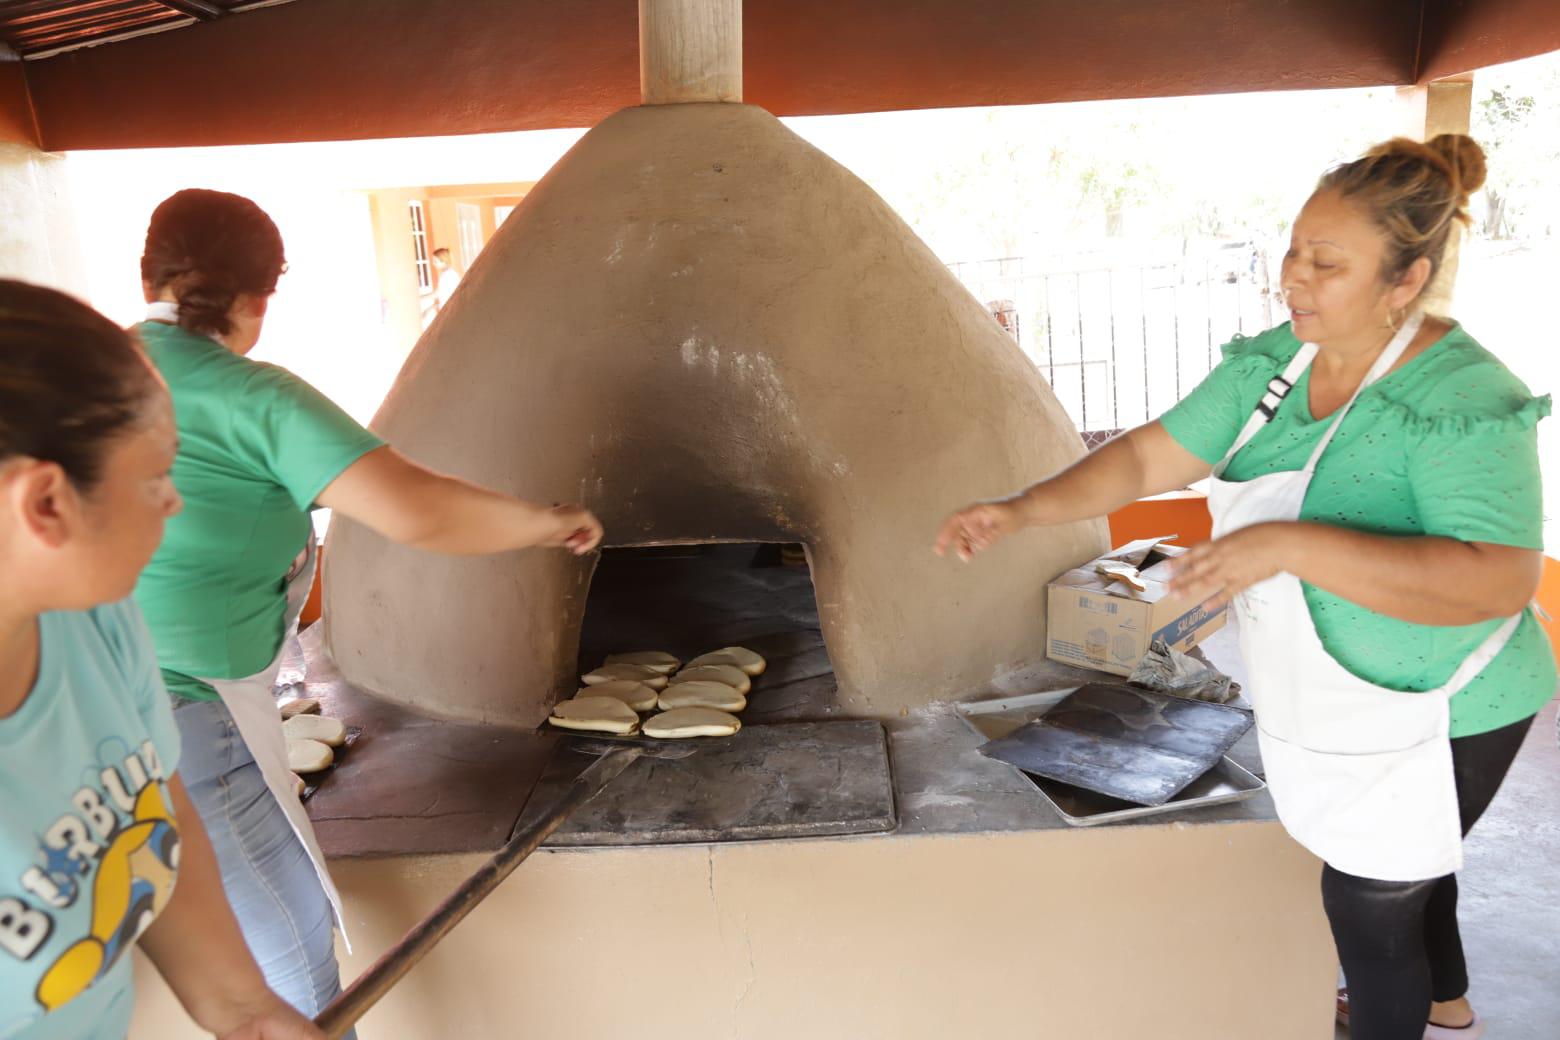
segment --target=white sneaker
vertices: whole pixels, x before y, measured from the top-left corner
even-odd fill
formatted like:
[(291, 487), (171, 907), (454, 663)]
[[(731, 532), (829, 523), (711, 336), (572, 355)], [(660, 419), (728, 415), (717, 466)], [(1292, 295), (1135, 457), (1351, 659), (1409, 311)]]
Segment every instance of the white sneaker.
[(1478, 1040), (1486, 1034), (1482, 1021), (1476, 1013), (1468, 1025), (1461, 1027), (1442, 1026), (1431, 1023), (1427, 1025), (1423, 1040)]

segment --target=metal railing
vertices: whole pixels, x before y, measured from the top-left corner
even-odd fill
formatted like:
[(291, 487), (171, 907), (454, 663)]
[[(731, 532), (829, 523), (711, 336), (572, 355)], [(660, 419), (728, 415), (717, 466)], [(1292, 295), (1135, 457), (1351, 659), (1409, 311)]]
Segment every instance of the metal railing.
[(1192, 389), (1219, 360), (1219, 346), (1240, 333), (1252, 334), (1273, 325), (1276, 307), (1269, 276), (1277, 272), (1262, 249), (1237, 243), (1197, 256), (1178, 256), (1151, 263), (1088, 263), (1014, 258), (951, 264), (950, 269), (988, 307), (1047, 378), (1063, 406), (1082, 432), (1116, 430), (1137, 425), (1162, 413)]

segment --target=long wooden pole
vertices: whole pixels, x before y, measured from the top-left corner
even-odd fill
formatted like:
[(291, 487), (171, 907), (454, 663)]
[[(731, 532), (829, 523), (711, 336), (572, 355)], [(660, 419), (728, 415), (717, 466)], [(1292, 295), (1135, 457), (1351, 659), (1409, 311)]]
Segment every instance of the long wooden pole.
[(579, 775), (561, 797), (542, 817), (514, 834), (508, 842), (425, 918), (379, 959), (316, 1017), (315, 1022), (329, 1040), (338, 1040), (446, 934), (487, 896), (564, 821), (571, 812), (585, 803), (641, 755), (639, 748), (627, 747), (608, 751)]
[(708, 102), (742, 102), (742, 0), (639, 0), (641, 94), (645, 105)]

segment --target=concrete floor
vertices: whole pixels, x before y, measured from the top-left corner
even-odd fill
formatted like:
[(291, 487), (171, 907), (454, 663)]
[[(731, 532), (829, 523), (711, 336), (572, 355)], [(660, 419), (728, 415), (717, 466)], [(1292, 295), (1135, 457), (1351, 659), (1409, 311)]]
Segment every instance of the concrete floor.
[[(1472, 1002), (1486, 1022), (1488, 1040), (1554, 1040), (1560, 1036), (1560, 751), (1556, 739), (1556, 701), (1542, 711), (1497, 798), (1467, 839), (1465, 868), (1460, 875), (1460, 923), (1470, 969)], [(1346, 1030), (1338, 1029), (1338, 1040), (1348, 1037)]]

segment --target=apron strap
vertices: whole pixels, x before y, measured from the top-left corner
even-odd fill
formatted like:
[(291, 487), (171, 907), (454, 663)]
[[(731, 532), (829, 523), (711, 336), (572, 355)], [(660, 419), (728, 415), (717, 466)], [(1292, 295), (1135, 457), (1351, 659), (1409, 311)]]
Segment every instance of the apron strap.
[(1269, 422), (1274, 418), (1280, 405), (1316, 356), (1319, 349), (1317, 345), (1307, 343), (1301, 347), (1282, 374), (1270, 380), (1266, 391), (1230, 449), (1215, 470), (1215, 475), (1220, 475), (1231, 459)]
[[(1227, 454), (1215, 469), (1214, 476), (1221, 476), (1229, 461), (1275, 416), (1279, 405), (1317, 355), (1319, 346), (1309, 343), (1302, 346), (1281, 377), (1270, 381), (1268, 389)], [(1424, 322), (1423, 312), (1414, 312), (1400, 327), (1349, 399), (1337, 412), (1331, 424), (1307, 462), (1303, 472), (1311, 473), (1357, 399), (1365, 389), (1388, 372), (1401, 357)]]
[(1364, 390), (1387, 373), (1399, 360), (1422, 325), (1424, 317), (1423, 312), (1416, 312), (1409, 317), (1395, 334), (1349, 399), (1338, 411), (1333, 421), (1306, 463), (1305, 472), (1313, 473), (1321, 457), (1349, 412)]
[(1507, 645), (1528, 611), (1524, 609), (1501, 624), (1466, 658), (1448, 680), (1434, 692), (1450, 697), (1467, 687), (1494, 659)]

